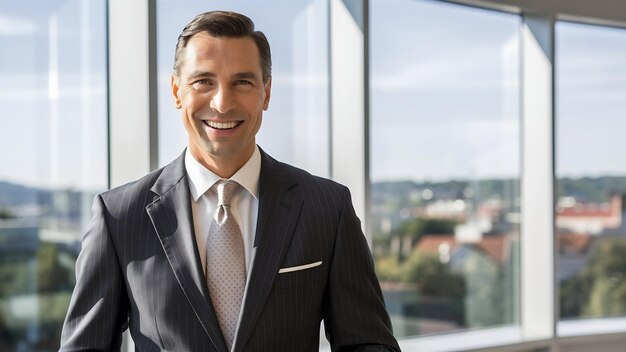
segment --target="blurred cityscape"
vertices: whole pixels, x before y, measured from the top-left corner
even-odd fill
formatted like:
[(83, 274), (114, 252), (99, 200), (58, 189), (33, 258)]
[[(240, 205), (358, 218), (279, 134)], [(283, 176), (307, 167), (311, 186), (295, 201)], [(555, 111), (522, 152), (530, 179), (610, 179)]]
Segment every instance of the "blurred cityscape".
[(48, 190), (29, 187), (0, 181), (0, 283), (0, 351), (58, 351), (62, 323), (64, 319), (75, 282), (74, 265), (80, 248), (81, 232), (85, 227), (89, 218), (91, 203), (96, 192), (82, 192), (74, 190)]
[[(372, 207), (371, 218), (374, 258), (396, 335), (400, 337), (514, 324), (519, 321), (519, 250), (521, 222), (518, 179), (433, 182), (381, 182), (372, 184)], [(0, 351), (56, 351), (62, 324), (75, 281), (74, 264), (79, 251), (82, 234), (91, 215), (90, 206), (97, 191), (47, 190), (0, 181), (0, 347)], [(562, 319), (626, 315), (626, 234), (625, 211), (626, 177), (559, 179), (556, 215), (558, 258)]]
[[(397, 336), (410, 336), (514, 324), (519, 321), (519, 251), (521, 218), (518, 179), (455, 181), (434, 183), (398, 182), (379, 182), (372, 185), (371, 225), (373, 238), (373, 251), (386, 300)], [(626, 185), (626, 177), (598, 177), (600, 178), (560, 179), (557, 186), (558, 201), (555, 212), (561, 304), (560, 310), (562, 319), (626, 315), (626, 283), (623, 277), (626, 269), (626, 229), (623, 204)]]

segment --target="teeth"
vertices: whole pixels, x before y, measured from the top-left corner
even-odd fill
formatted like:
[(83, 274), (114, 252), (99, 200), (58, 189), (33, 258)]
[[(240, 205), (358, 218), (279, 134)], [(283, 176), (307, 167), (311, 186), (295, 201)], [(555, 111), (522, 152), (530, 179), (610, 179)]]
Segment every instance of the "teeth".
[(205, 121), (206, 124), (213, 128), (220, 129), (230, 129), (236, 127), (237, 123), (238, 122), (220, 122), (208, 121), (209, 120)]

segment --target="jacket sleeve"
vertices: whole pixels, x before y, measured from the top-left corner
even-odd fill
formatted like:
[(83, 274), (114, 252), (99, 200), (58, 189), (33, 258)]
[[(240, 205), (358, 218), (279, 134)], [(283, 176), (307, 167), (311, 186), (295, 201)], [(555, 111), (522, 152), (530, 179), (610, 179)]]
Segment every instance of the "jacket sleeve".
[(82, 247), (76, 263), (76, 283), (62, 330), (60, 351), (119, 351), (121, 344), (121, 334), (126, 329), (128, 320), (128, 300), (122, 274), (107, 223), (104, 202), (100, 194), (94, 200), (92, 208), (92, 217), (82, 243)]
[(398, 344), (392, 333), (390, 319), (386, 310), (380, 286), (375, 274), (373, 260), (366, 240), (361, 229), (360, 222), (353, 208), (349, 191), (344, 186), (341, 198), (341, 211), (335, 245), (330, 269), (324, 308), (324, 324), (327, 338), (330, 342), (332, 351), (357, 351), (361, 352), (388, 351), (400, 351)]

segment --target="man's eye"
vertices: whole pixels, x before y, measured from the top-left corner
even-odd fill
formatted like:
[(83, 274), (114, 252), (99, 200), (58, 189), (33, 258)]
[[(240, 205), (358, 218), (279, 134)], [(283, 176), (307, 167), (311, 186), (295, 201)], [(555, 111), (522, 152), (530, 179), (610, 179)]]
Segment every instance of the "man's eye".
[(238, 85), (252, 85), (252, 82), (251, 82), (247, 80), (237, 80), (235, 83)]
[(202, 79), (204, 80), (200, 80), (193, 82), (192, 86), (196, 89), (209, 87), (210, 85), (211, 87), (212, 83), (210, 80)]

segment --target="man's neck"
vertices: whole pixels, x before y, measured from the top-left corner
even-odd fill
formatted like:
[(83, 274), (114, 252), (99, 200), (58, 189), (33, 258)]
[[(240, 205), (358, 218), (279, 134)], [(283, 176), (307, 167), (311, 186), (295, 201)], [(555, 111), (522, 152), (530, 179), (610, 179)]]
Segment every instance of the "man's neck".
[(248, 147), (246, 151), (235, 157), (225, 157), (221, 158), (205, 153), (194, 145), (188, 145), (192, 156), (201, 164), (206, 168), (221, 178), (227, 179), (233, 176), (250, 158), (254, 152), (256, 144), (252, 143), (250, 147)]

